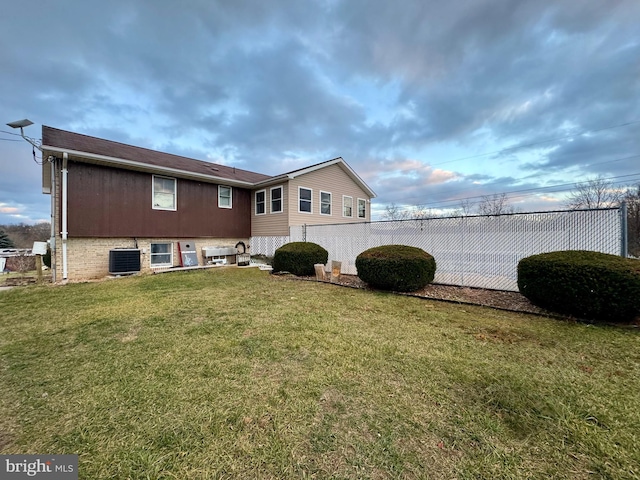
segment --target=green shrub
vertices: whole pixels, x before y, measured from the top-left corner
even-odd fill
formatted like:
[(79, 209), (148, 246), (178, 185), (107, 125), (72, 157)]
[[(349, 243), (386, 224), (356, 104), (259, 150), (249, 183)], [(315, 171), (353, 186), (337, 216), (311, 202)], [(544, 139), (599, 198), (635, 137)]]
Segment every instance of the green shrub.
[(49, 268), (51, 268), (51, 249), (49, 248), (47, 248), (46, 254), (42, 256), (42, 260), (44, 264), (45, 265)]
[(289, 272), (298, 276), (315, 275), (314, 264), (326, 264), (328, 257), (328, 253), (324, 248), (317, 244), (309, 242), (293, 242), (284, 245), (276, 250), (273, 259), (273, 268), (274, 272)]
[(359, 278), (374, 288), (404, 292), (416, 291), (433, 281), (436, 269), (435, 258), (420, 248), (401, 245), (386, 245), (379, 247), (375, 247), (360, 253), (355, 262)]
[(640, 261), (602, 253), (587, 251), (559, 251), (526, 257), (518, 263), (518, 287), (521, 293), (535, 304), (553, 311), (573, 315), (580, 318), (618, 322), (628, 321), (640, 314)]

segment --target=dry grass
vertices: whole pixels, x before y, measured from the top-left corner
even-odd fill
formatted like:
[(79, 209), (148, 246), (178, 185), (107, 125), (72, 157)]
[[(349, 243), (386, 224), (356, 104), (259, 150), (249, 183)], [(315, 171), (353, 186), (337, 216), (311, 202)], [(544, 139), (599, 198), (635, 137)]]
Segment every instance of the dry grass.
[(639, 478), (640, 410), (640, 341), (637, 331), (585, 325), (314, 283), (276, 280), (256, 269), (215, 269), (56, 287), (29, 287), (0, 293), (0, 453), (79, 453), (81, 478), (279, 478)]

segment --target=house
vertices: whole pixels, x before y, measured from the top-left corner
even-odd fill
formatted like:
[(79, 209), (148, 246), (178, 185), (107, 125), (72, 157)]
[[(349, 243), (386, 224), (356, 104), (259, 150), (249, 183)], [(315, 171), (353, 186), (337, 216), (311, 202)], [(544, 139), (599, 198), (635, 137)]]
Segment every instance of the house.
[(326, 224), (370, 221), (370, 201), (376, 195), (341, 157), (280, 175), (270, 176), (219, 164), (215, 164), (44, 126), (42, 131), (43, 175), (43, 193), (51, 195), (52, 237), (52, 268), (55, 280), (99, 278), (109, 274), (111, 256), (129, 250), (139, 259), (139, 271), (146, 272), (182, 265), (181, 249), (187, 241), (200, 266), (207, 261), (202, 250), (206, 247), (250, 245), (252, 236), (288, 236), (290, 226), (306, 224)]

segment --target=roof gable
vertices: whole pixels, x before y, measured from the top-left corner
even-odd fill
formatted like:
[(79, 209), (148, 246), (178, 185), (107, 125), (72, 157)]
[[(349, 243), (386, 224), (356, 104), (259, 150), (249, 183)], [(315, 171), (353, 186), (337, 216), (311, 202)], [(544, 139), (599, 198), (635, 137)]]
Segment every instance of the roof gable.
[(377, 196), (375, 193), (357, 174), (341, 157), (338, 157), (333, 159), (292, 171), (276, 176), (270, 178), (259, 183), (258, 186), (263, 186), (299, 177), (303, 175), (323, 169), (333, 165), (337, 165), (365, 192), (373, 199)]

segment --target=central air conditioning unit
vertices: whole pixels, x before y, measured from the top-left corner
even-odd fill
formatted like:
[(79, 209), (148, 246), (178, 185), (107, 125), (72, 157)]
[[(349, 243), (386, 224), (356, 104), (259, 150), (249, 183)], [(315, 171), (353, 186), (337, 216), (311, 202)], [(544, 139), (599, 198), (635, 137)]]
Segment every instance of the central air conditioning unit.
[(121, 249), (113, 249), (109, 251), (109, 273), (113, 275), (123, 275), (132, 274), (140, 272), (141, 267), (140, 258), (140, 249), (127, 249), (123, 248)]

